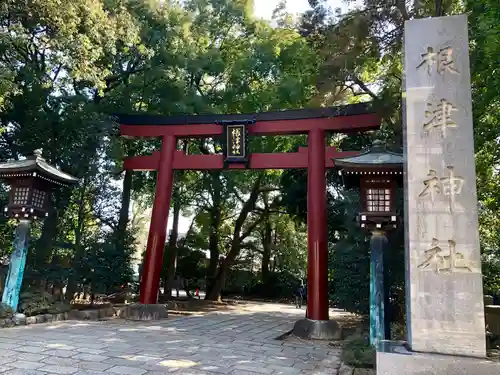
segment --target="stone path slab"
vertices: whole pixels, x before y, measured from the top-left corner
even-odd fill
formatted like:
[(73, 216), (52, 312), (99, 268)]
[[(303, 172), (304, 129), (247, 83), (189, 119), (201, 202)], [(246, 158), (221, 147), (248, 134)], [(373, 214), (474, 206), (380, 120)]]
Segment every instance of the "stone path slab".
[(117, 320), (94, 322), (68, 321), (5, 329), (0, 330), (0, 375), (39, 375), (62, 374), (85, 375), (158, 375), (162, 374), (203, 375), (228, 374), (235, 375), (278, 374), (289, 375), (336, 375), (340, 364), (340, 351), (325, 344), (291, 341), (278, 341), (276, 337), (292, 329), (294, 322), (303, 316), (305, 311), (282, 305), (251, 303), (234, 311), (213, 313), (205, 315), (184, 317), (155, 322), (136, 322)]

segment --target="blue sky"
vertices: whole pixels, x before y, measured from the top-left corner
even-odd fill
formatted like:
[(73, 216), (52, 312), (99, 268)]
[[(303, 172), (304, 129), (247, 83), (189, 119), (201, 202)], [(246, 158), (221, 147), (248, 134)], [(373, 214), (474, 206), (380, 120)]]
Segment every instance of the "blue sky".
[[(279, 4), (280, 0), (254, 0), (255, 14), (259, 17), (267, 19), (270, 19), (273, 11), (276, 7)], [(301, 13), (310, 8), (307, 0), (287, 0), (287, 8), (290, 13)], [(328, 2), (330, 6), (334, 9), (338, 7), (344, 11), (348, 8), (345, 3), (341, 0), (329, 0)]]

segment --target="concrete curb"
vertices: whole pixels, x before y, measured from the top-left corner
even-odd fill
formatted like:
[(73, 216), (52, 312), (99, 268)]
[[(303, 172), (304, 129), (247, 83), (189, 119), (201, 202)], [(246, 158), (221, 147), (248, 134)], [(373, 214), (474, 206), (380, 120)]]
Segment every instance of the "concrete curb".
[[(69, 320), (90, 321), (97, 321), (108, 318), (118, 317), (119, 312), (123, 310), (123, 305), (113, 307), (107, 307), (99, 309), (85, 310), (73, 310), (64, 313), (50, 314), (41, 314), (27, 317), (18, 315), (8, 318), (0, 319), (0, 329), (12, 327), (46, 323)], [(190, 316), (204, 314), (208, 312), (196, 312), (184, 311), (168, 310), (168, 314), (183, 316)]]
[(107, 308), (88, 310), (73, 310), (64, 313), (50, 314), (42, 314), (26, 317), (21, 314), (17, 314), (10, 318), (0, 319), (0, 328), (8, 328), (16, 326), (20, 326), (38, 324), (70, 320), (94, 321), (115, 316), (116, 312), (113, 307), (105, 307)]

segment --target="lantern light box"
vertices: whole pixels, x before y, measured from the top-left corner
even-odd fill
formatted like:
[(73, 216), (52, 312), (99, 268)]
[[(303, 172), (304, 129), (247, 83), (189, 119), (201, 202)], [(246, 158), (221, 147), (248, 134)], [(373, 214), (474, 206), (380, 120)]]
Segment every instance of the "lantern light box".
[(358, 216), (361, 227), (368, 229), (396, 229), (398, 218), (396, 207), (396, 196), (397, 188), (403, 185), (403, 155), (389, 151), (381, 140), (375, 140), (368, 150), (352, 157), (334, 159), (335, 166), (339, 171), (347, 188), (360, 188), (362, 210)]
[(8, 204), (4, 209), (5, 215), (12, 218), (23, 219), (29, 220), (47, 216), (50, 209), (50, 195), (51, 189), (55, 186), (68, 186), (77, 183), (78, 179), (63, 172), (50, 165), (43, 159), (41, 150), (35, 150), (33, 155), (23, 160), (0, 163), (0, 179), (5, 181), (10, 187), (10, 196)]

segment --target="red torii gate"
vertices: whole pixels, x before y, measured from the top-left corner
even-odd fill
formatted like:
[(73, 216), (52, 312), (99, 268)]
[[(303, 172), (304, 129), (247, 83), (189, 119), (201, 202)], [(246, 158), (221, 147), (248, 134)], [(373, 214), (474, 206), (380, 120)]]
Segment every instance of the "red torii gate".
[[(121, 135), (128, 138), (162, 138), (161, 150), (147, 156), (136, 156), (125, 158), (124, 169), (139, 171), (157, 171), (157, 183), (140, 291), (140, 303), (145, 304), (153, 304), (157, 303), (160, 278), (173, 181), (173, 170), (251, 169), (281, 169), (308, 168), (308, 319), (315, 321), (328, 321), (328, 297), (327, 288), (328, 276), (326, 218), (326, 168), (333, 168), (333, 159), (356, 155), (358, 152), (339, 152), (333, 147), (325, 147), (325, 132), (347, 133), (364, 131), (377, 129), (380, 125), (380, 117), (365, 103), (337, 107), (308, 110), (308, 109), (258, 113), (249, 115), (192, 115), (184, 116), (118, 115)], [(224, 135), (226, 122), (250, 122), (245, 127), (249, 135), (279, 135), (308, 134), (308, 147), (303, 147), (294, 153), (259, 153), (249, 154), (245, 163), (225, 164), (225, 155), (187, 155), (176, 149), (177, 138), (209, 137)]]

